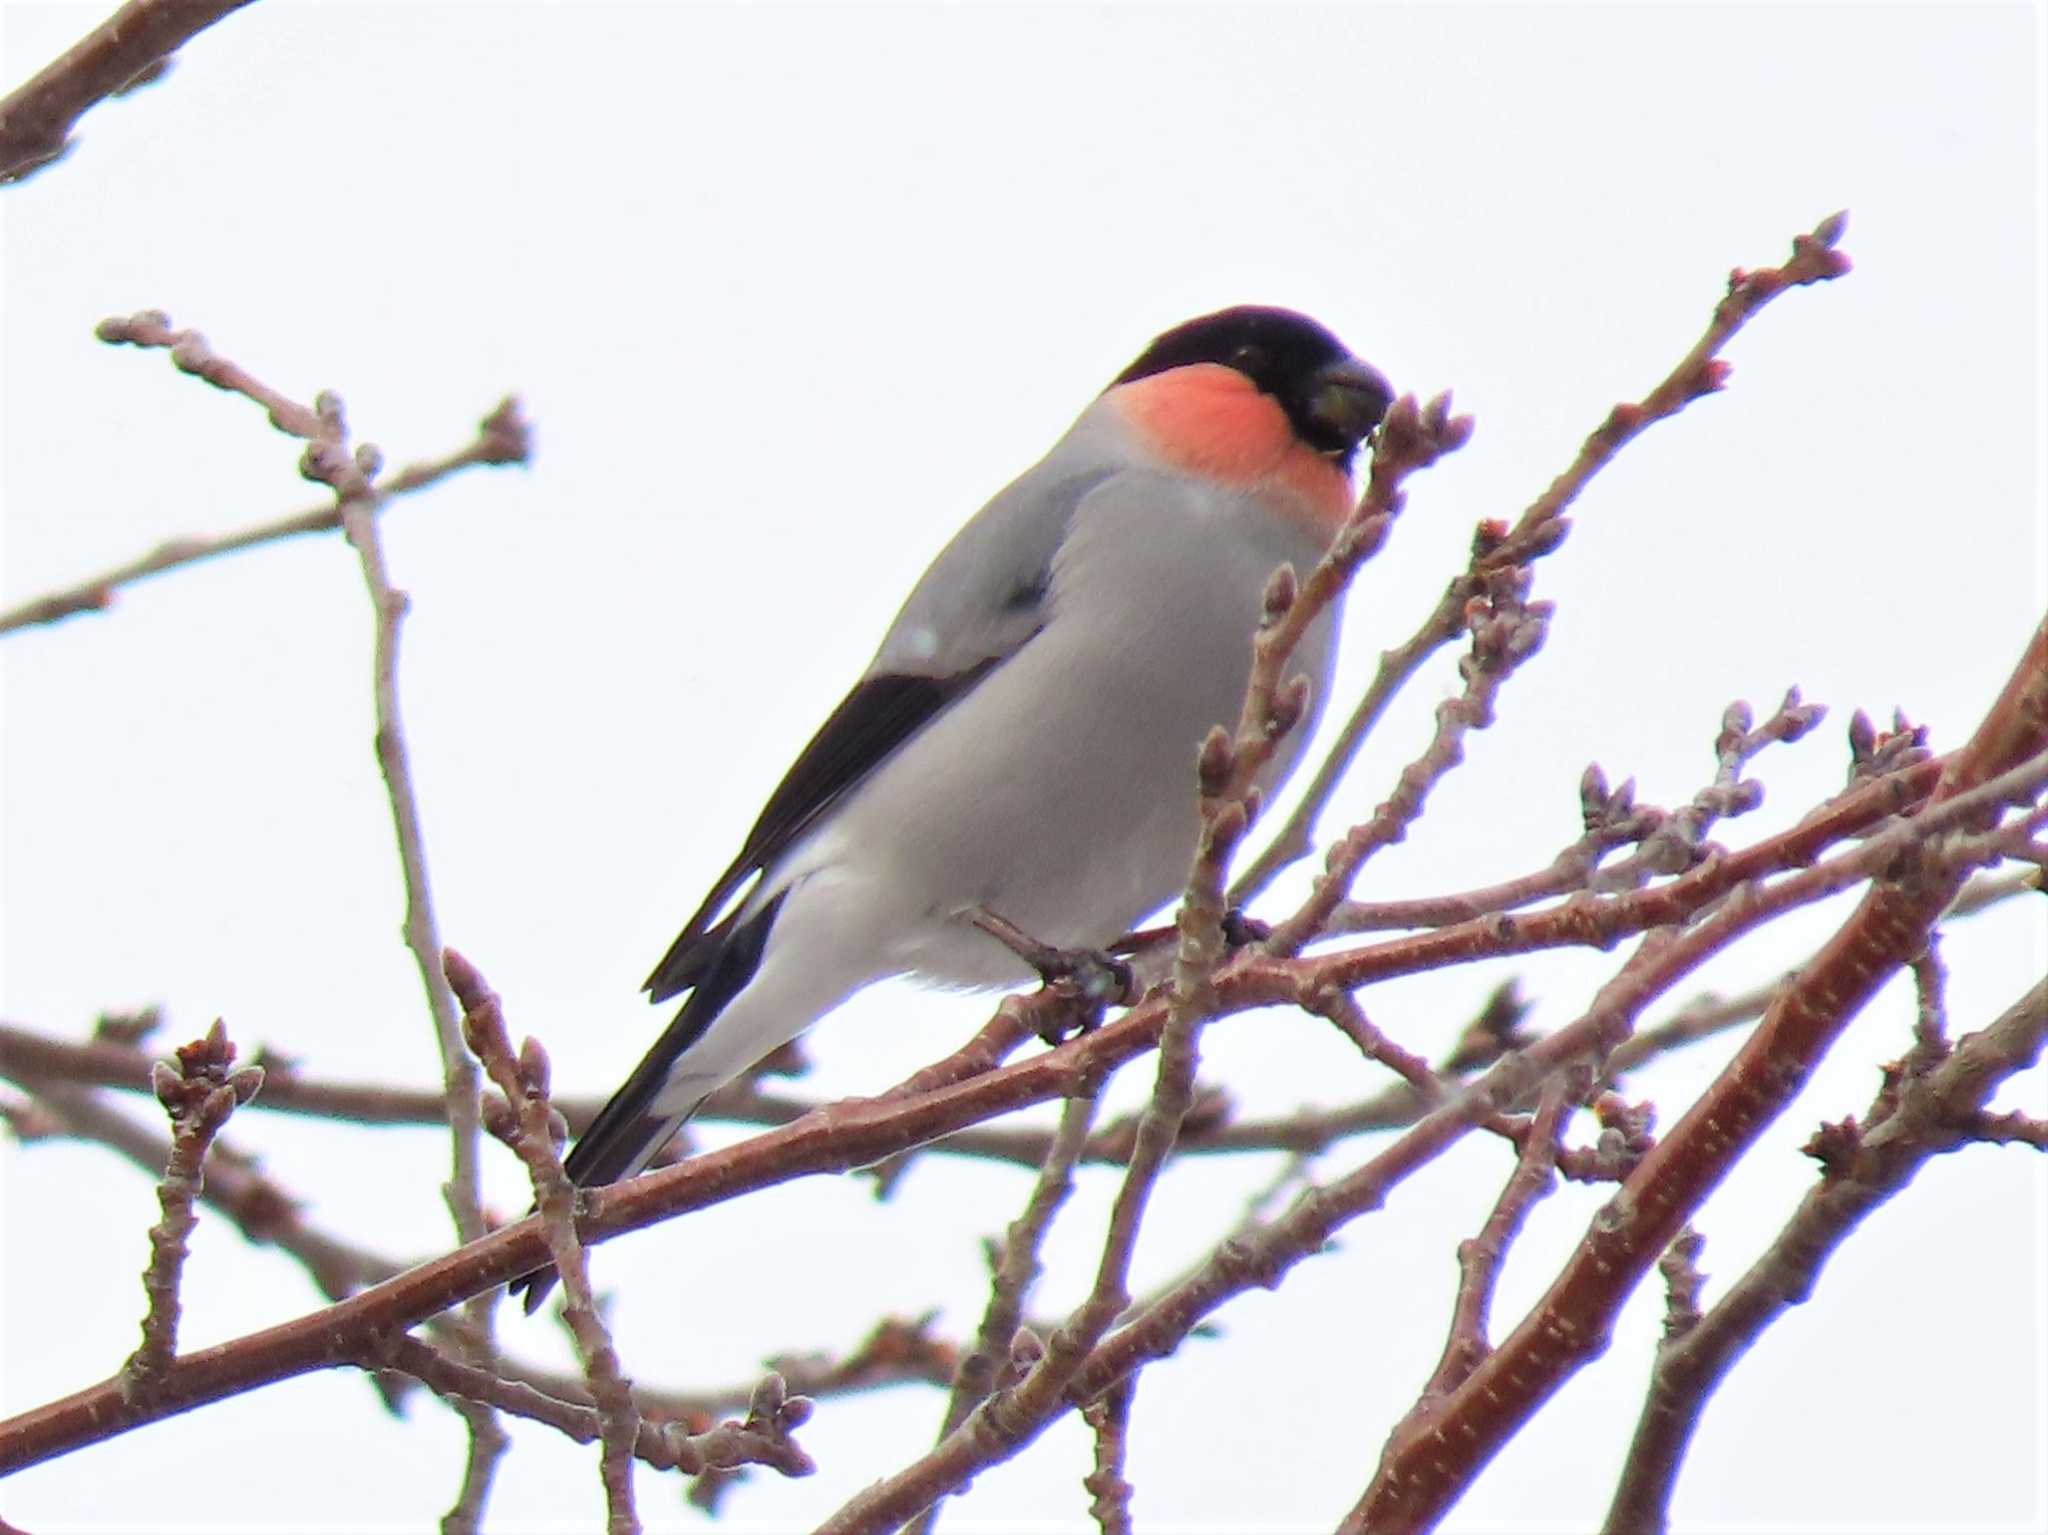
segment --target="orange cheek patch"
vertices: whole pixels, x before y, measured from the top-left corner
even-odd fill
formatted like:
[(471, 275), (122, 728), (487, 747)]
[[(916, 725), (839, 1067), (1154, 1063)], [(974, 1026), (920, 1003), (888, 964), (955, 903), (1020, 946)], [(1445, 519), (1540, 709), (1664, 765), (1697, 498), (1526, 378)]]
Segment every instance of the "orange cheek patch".
[(1281, 407), (1233, 368), (1207, 363), (1184, 366), (1119, 386), (1111, 393), (1122, 414), (1154, 457), (1175, 470), (1248, 491), (1282, 490), (1314, 528), (1327, 536), (1350, 513), (1352, 499), (1350, 480), (1341, 468), (1297, 438)]

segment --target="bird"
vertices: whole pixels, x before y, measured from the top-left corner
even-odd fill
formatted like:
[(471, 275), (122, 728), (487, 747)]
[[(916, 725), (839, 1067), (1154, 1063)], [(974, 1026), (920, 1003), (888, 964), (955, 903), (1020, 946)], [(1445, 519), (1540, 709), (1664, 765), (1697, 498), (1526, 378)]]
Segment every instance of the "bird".
[[(1157, 336), (1085, 409), (1045, 455), (968, 519), (916, 583), (863, 674), (795, 759), (725, 870), (643, 984), (653, 1004), (683, 1001), (652, 1047), (570, 1150), (564, 1171), (579, 1188), (610, 1183), (639, 1173), (707, 1097), (870, 983), (906, 973), (952, 988), (1017, 985), (1031, 968), (980, 919), (989, 916), (1054, 953), (1097, 953), (1184, 887), (1199, 826), (1194, 763), (1207, 733), (1238, 718), (1266, 587), (1280, 565), (1307, 572), (1352, 510), (1354, 460), (1392, 403), (1388, 381), (1315, 320), (1289, 309), (1247, 304), (1196, 317)], [(1268, 765), (1262, 785), (1270, 794), (1294, 767), (1328, 690), (1339, 625), (1334, 604), (1309, 625), (1292, 662), (1311, 682), (1305, 717)], [(554, 1278), (545, 1268), (514, 1281), (534, 1311)]]

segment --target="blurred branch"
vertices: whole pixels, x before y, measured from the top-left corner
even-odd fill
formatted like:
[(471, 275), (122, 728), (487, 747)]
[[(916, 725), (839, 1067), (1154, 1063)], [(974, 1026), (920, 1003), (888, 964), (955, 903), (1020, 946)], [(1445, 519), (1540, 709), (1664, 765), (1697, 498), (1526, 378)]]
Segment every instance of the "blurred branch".
[[(335, 1301), (411, 1266), (325, 1234), (305, 1219), (300, 1201), (258, 1170), (252, 1157), (215, 1138), (197, 1198), (230, 1219), (244, 1239), (257, 1246), (272, 1245), (301, 1262), (326, 1298)], [(817, 1351), (776, 1355), (768, 1362), (797, 1392), (814, 1398), (842, 1395), (902, 1384), (946, 1385), (953, 1377), (957, 1355), (954, 1345), (930, 1333), (934, 1316), (908, 1321), (885, 1319), (843, 1357)], [(154, 1177), (171, 1156), (171, 1142), (84, 1089), (42, 1084), (20, 1105), (0, 1101), (0, 1112), (20, 1141), (67, 1136), (108, 1147)], [(724, 1411), (745, 1407), (758, 1381), (747, 1385), (678, 1391), (635, 1388), (642, 1417), (687, 1421), (695, 1432)], [(573, 1401), (588, 1389), (583, 1380), (500, 1357), (492, 1366), (503, 1378), (524, 1381), (545, 1394)], [(469, 1347), (468, 1332), (457, 1316), (428, 1318), (427, 1325), (460, 1349)]]
[[(172, 538), (139, 557), (63, 589), (33, 598), (0, 613), (0, 634), (57, 621), (71, 615), (108, 609), (118, 590), (152, 576), (223, 555), (304, 534), (337, 530), (342, 524), (341, 508), (331, 502), (220, 536)], [(392, 497), (424, 489), (474, 465), (526, 464), (530, 453), (530, 429), (515, 398), (507, 395), (481, 422), (472, 442), (441, 458), (407, 466), (379, 481), (380, 507)]]
[(172, 54), (199, 33), (251, 0), (129, 0), (112, 16), (0, 102), (0, 185), (22, 181), (63, 156), (69, 148), (69, 134), (80, 117), (100, 101), (155, 80), (168, 68)]
[(2048, 1032), (2048, 980), (2033, 986), (1989, 1026), (1959, 1041), (1951, 1054), (1917, 1072), (1896, 1066), (1868, 1125), (1832, 1139), (1822, 1177), (1769, 1248), (1705, 1315), (1681, 1316), (1658, 1347), (1646, 1400), (1604, 1527), (1612, 1535), (1648, 1535), (1663, 1531), (1685, 1451), (1712, 1394), (1743, 1354), (1784, 1311), (1809, 1299), (1829, 1258), (1865, 1218), (1906, 1186), (1928, 1159), (1978, 1142), (1977, 1120), (1990, 1096), (2010, 1077), (2037, 1064)]
[[(632, 1456), (660, 1470), (679, 1470), (691, 1475), (760, 1463), (792, 1476), (808, 1475), (815, 1467), (788, 1434), (805, 1420), (804, 1399), (781, 1394), (779, 1378), (772, 1376), (754, 1389), (752, 1406), (745, 1423), (726, 1423), (694, 1435), (677, 1422), (636, 1422), (631, 1445)], [(605, 1435), (605, 1415), (588, 1405), (552, 1396), (533, 1386), (469, 1364), (422, 1341), (401, 1334), (380, 1340), (359, 1362), (368, 1367), (399, 1370), (446, 1399), (482, 1405), (548, 1425), (578, 1443), (590, 1444)]]
[[(199, 1199), (231, 1220), (244, 1239), (257, 1246), (272, 1245), (296, 1258), (325, 1297), (335, 1301), (401, 1271), (405, 1265), (322, 1233), (305, 1222), (300, 1201), (256, 1169), (254, 1159), (217, 1138), (208, 1159), (205, 1178), (197, 1191)], [(31, 1101), (50, 1116), (42, 1134), (75, 1137), (108, 1147), (139, 1167), (153, 1172), (164, 1167), (173, 1149), (169, 1138), (142, 1126), (95, 1095), (77, 1088), (35, 1085)]]

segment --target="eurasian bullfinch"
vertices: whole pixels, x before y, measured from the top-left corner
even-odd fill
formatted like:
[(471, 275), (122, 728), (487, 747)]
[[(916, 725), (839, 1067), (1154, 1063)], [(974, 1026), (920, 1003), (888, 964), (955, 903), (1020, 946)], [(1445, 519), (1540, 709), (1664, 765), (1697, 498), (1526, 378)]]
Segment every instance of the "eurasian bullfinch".
[[(1106, 945), (1183, 888), (1198, 830), (1195, 755), (1210, 727), (1237, 721), (1265, 586), (1282, 563), (1307, 572), (1352, 508), (1352, 459), (1391, 403), (1389, 384), (1312, 319), (1280, 308), (1237, 307), (1192, 320), (1161, 335), (1088, 406), (1048, 454), (973, 515), (918, 581), (865, 672), (795, 760), (732, 861), (644, 983), (655, 1004), (683, 997), (680, 1010), (571, 1151), (565, 1167), (577, 1185), (603, 1184), (638, 1173), (708, 1096), (872, 981), (909, 972), (950, 986), (1006, 986), (1027, 976), (1019, 957), (973, 921), (985, 910), (1056, 950)], [(1292, 661), (1311, 680), (1311, 710), (1269, 767), (1268, 792), (1293, 768), (1327, 688), (1338, 625), (1330, 609), (1309, 630)], [(532, 1310), (552, 1275), (522, 1279)]]

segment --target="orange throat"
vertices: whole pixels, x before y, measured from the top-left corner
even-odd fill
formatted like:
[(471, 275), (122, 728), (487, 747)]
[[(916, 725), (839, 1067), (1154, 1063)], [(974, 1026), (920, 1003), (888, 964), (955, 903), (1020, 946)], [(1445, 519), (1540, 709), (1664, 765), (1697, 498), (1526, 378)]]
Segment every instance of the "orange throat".
[(1236, 489), (1275, 498), (1279, 510), (1322, 539), (1330, 537), (1352, 510), (1353, 488), (1345, 469), (1298, 438), (1280, 405), (1233, 368), (1207, 363), (1184, 366), (1115, 387), (1108, 395), (1143, 447), (1166, 467)]

